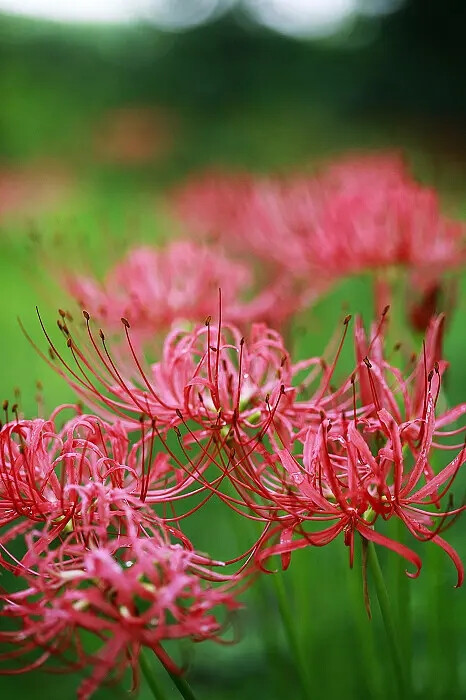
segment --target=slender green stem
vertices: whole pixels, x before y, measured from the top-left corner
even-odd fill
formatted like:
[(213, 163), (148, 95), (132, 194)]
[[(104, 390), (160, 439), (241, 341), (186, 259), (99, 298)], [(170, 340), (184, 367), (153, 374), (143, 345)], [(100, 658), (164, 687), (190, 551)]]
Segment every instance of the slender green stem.
[[(400, 631), (400, 641), (404, 662), (404, 667), (408, 684), (412, 676), (411, 662), (412, 650), (412, 626), (410, 586), (410, 581), (405, 572), (405, 564), (402, 558), (399, 557), (395, 571), (396, 581), (396, 594), (398, 614), (398, 627)], [(404, 543), (406, 533), (406, 529), (403, 522), (400, 520), (396, 522), (398, 530), (397, 535), (397, 541)]]
[(156, 675), (154, 671), (153, 666), (147, 655), (147, 651), (142, 650), (140, 654), (140, 665), (142, 673), (155, 699), (156, 700), (165, 700), (165, 695), (158, 683)]
[(192, 689), (186, 679), (182, 676), (172, 673), (167, 670), (173, 682), (184, 699), (185, 700), (197, 700)]
[[(384, 669), (381, 663), (373, 628), (369, 618), (361, 588), (361, 573), (363, 578), (363, 586), (366, 578), (363, 568), (362, 550), (357, 548), (355, 554), (355, 566), (351, 570), (347, 564), (347, 553), (344, 548), (339, 548), (340, 555), (344, 561), (350, 600), (350, 608), (356, 612), (352, 617), (354, 631), (356, 638), (355, 651), (360, 654), (362, 665), (365, 670), (364, 679), (371, 698), (383, 698), (383, 686), (384, 682), (383, 673)], [(363, 547), (366, 541), (362, 540)]]
[(274, 583), (277, 595), (279, 610), (290, 649), (292, 653), (299, 676), (304, 697), (309, 700), (314, 697), (308, 672), (308, 668), (297, 634), (297, 622), (294, 618), (290, 608), (289, 601), (281, 573), (271, 575)]
[(392, 610), (388, 593), (376, 550), (375, 546), (373, 542), (368, 542), (368, 562), (370, 566), (378, 600), (386, 632), (398, 687), (399, 698), (408, 697), (406, 690), (406, 684), (404, 666), (395, 624)]
[[(140, 656), (140, 667), (148, 685), (155, 699), (156, 700), (166, 700), (166, 696), (159, 684), (151, 662), (147, 655), (147, 651), (142, 650)], [(184, 677), (174, 674), (164, 667), (184, 700), (196, 700), (195, 696), (190, 686)]]

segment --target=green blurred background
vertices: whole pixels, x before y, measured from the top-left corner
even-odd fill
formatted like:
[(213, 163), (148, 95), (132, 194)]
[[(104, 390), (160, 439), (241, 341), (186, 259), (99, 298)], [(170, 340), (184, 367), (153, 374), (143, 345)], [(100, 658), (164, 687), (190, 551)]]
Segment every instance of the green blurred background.
[[(159, 241), (182, 232), (170, 217), (164, 193), (188, 175), (209, 167), (279, 173), (312, 168), (315, 163), (345, 150), (403, 148), (418, 178), (439, 188), (446, 210), (459, 217), (466, 213), (466, 135), (464, 129), (466, 110), (464, 31), (466, 7), (462, 0), (360, 1), (339, 25), (318, 30), (295, 22), (293, 37), (285, 23), (273, 29), (262, 24), (245, 3), (210, 3), (209, 21), (177, 30), (159, 27), (156, 9), (148, 21), (125, 24), (70, 24), (0, 14), (0, 264), (2, 287), (0, 302), (0, 374), (3, 396), (10, 398), (20, 388), (22, 409), (27, 416), (36, 414), (35, 382), (42, 381), (47, 409), (72, 396), (68, 388), (45, 366), (18, 329), (18, 315), (40, 343), (34, 309), (38, 303), (50, 326), (54, 321), (57, 307), (68, 303), (59, 286), (61, 266), (83, 266), (89, 259), (95, 271), (102, 273), (129, 245), (142, 241)], [(346, 550), (340, 541), (324, 550), (300, 552), (283, 579), (300, 629), (318, 699), (396, 697), (383, 632), (377, 614), (370, 625), (364, 615), (359, 570), (348, 571)], [(398, 593), (398, 614), (415, 679), (413, 698), (466, 698), (466, 656), (461, 621), (466, 622), (464, 594), (451, 590), (455, 575), (445, 557), (426, 545), (424, 570), (418, 582), (405, 579), (395, 555), (382, 553), (382, 562), (391, 590)], [(268, 580), (248, 593), (248, 606), (238, 617), (241, 643), (227, 648), (207, 643), (185, 653), (190, 662), (190, 678), (201, 699), (299, 698), (298, 684), (280, 626), (273, 588)], [(363, 278), (343, 283), (301, 320), (305, 330), (296, 342), (298, 356), (322, 351), (344, 309), (368, 313), (369, 280)], [(0, 697), (61, 700), (74, 697), (76, 677), (39, 673), (0, 679)], [(463, 401), (466, 378), (464, 355), (464, 279), (460, 280), (457, 310), (450, 317), (446, 354), (452, 364), (446, 389), (450, 403)], [(203, 547), (229, 546), (247, 536), (240, 524), (214, 508), (204, 519), (216, 518), (215, 540), (210, 542), (201, 522), (196, 533)], [(172, 4), (171, 24), (189, 6), (193, 12), (207, 4), (188, 0)], [(95, 698), (123, 698), (123, 691), (113, 687), (100, 689)], [(457, 524), (449, 539), (465, 554), (464, 542)], [(139, 696), (150, 698), (143, 683)]]

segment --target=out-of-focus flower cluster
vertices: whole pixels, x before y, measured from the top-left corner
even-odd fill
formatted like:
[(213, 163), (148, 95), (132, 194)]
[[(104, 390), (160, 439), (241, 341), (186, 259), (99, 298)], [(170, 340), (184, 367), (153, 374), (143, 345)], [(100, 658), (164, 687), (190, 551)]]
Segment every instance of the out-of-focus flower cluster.
[[(452, 500), (452, 485), (466, 459), (463, 418), (466, 404), (446, 408), (441, 382), (448, 365), (441, 355), (445, 316), (429, 314), (424, 343), (415, 355), (395, 361), (388, 339), (388, 307), (383, 310), (367, 332), (360, 318), (347, 316), (323, 355), (295, 360), (283, 336), (287, 320), (338, 277), (365, 269), (404, 265), (410, 273), (439, 277), (447, 267), (461, 265), (464, 252), (463, 227), (442, 217), (435, 193), (413, 182), (397, 156), (338, 162), (317, 176), (282, 182), (248, 178), (194, 182), (177, 201), (195, 228), (218, 239), (216, 243), (184, 241), (159, 250), (136, 248), (101, 283), (69, 275), (68, 287), (84, 310), (78, 320), (61, 310), (58, 323), (64, 342), (55, 342), (40, 318), (49, 347), (42, 358), (66, 379), (91, 415), (79, 406), (61, 406), (48, 418), (24, 419), (5, 402), (5, 423), (0, 432), (0, 565), (20, 582), (14, 591), (0, 593), (1, 614), (12, 623), (0, 636), (9, 673), (39, 667), (53, 657), (62, 667), (90, 669), (77, 694), (86, 700), (105, 679), (119, 679), (129, 668), (137, 685), (140, 649), (149, 647), (172, 673), (181, 672), (165, 648), (166, 641), (185, 637), (195, 641), (219, 638), (241, 591), (277, 556), (286, 569), (296, 548), (321, 547), (340, 537), (348, 548), (351, 566), (357, 539), (388, 548), (408, 561), (408, 576), (417, 577), (423, 564), (417, 546), (395, 539), (385, 523), (396, 519), (414, 542), (431, 541), (445, 551), (456, 567), (458, 587), (464, 580), (461, 558), (441, 534), (465, 508)], [(202, 511), (211, 499), (220, 500), (226, 514), (255, 521), (248, 549), (229, 557), (221, 551), (211, 555), (200, 553), (185, 533), (185, 523)], [(349, 372), (341, 370), (341, 352), (353, 336), (354, 360)], [(254, 266), (240, 258), (245, 253), (267, 264), (257, 280)], [(225, 254), (226, 247), (241, 255), (232, 261)]]
[(39, 161), (22, 167), (0, 166), (0, 220), (30, 217), (34, 214), (53, 207), (68, 197), (72, 189), (72, 175), (60, 163)]
[[(174, 194), (175, 211), (194, 233), (219, 240), (230, 250), (256, 258), (272, 267), (274, 274), (285, 271), (307, 298), (312, 300), (320, 291), (344, 277), (371, 270), (379, 284), (375, 302), (379, 313), (388, 302), (389, 283), (397, 267), (405, 268), (411, 281), (411, 320), (421, 330), (425, 330), (442, 288), (442, 277), (448, 270), (457, 269), (464, 265), (466, 250), (464, 224), (442, 215), (437, 191), (415, 182), (400, 155), (388, 153), (374, 156), (345, 157), (329, 165), (316, 175), (303, 175), (279, 178), (256, 178), (246, 175), (207, 174), (202, 178), (196, 177)], [(413, 303), (412, 286), (419, 294)], [(428, 304), (427, 315), (421, 311)]]

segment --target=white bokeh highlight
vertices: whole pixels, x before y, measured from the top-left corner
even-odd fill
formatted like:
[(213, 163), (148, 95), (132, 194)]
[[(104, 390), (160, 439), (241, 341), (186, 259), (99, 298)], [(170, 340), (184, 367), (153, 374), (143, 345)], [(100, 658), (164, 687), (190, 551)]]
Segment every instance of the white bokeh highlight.
[(277, 31), (287, 34), (307, 36), (323, 36), (332, 34), (354, 15), (360, 5), (359, 0), (248, 0), (253, 14), (261, 23)]
[[(236, 0), (0, 0), (0, 11), (26, 16), (51, 19), (63, 22), (120, 23), (149, 19), (159, 26), (175, 30), (197, 25), (211, 18), (215, 12), (234, 4)], [(360, 4), (360, 0), (247, 0), (252, 14), (258, 21), (271, 28), (286, 34), (318, 36), (329, 34), (336, 30), (353, 15)]]

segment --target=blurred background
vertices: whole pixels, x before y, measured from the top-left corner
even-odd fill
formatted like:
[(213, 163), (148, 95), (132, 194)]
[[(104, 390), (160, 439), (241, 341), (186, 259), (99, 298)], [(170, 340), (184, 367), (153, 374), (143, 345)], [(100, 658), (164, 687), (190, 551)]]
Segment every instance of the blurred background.
[[(53, 323), (57, 304), (64, 305), (57, 288), (61, 266), (91, 256), (97, 270), (104, 271), (131, 242), (161, 240), (180, 232), (166, 205), (166, 191), (191, 174), (207, 168), (279, 173), (311, 168), (317, 162), (346, 150), (403, 149), (419, 179), (438, 187), (446, 210), (458, 216), (466, 215), (466, 109), (464, 31), (466, 24), (466, 4), (461, 0), (163, 0), (0, 0), (0, 267), (2, 286), (0, 301), (0, 386), (4, 397), (11, 397), (19, 387), (26, 416), (35, 413), (35, 382), (41, 380), (48, 408), (71, 395), (59, 378), (48, 371), (22, 335), (17, 322), (18, 315), (36, 337), (35, 303)], [(391, 688), (382, 659), (376, 672), (380, 690), (368, 680), (361, 660), (371, 643), (363, 631), (357, 656), (345, 654), (355, 635), (347, 594), (339, 591), (340, 582), (347, 576), (347, 562), (341, 554), (318, 552), (311, 577), (304, 555), (295, 577), (310, 616), (305, 627), (311, 664), (315, 664), (316, 698), (385, 697), (381, 688)], [(255, 625), (244, 622), (245, 641), (236, 647), (218, 650), (209, 644), (198, 653), (193, 679), (203, 698), (269, 698), (294, 697), (291, 667), (274, 628), (267, 657)], [(448, 634), (450, 620), (461, 613), (443, 557), (437, 566), (434, 552), (430, 564), (438, 574), (418, 582), (418, 644), (421, 651), (417, 677), (431, 680), (431, 698), (466, 697), (466, 656), (456, 649), (448, 662), (434, 662)], [(345, 302), (352, 312), (364, 306), (365, 283), (355, 280), (344, 284), (314, 309), (312, 332), (305, 337), (306, 352), (321, 352)], [(20, 693), (32, 700), (73, 698), (74, 678), (34, 674), (0, 680), (0, 696), (8, 700)], [(464, 279), (446, 346), (453, 366), (449, 391), (452, 401), (464, 401)], [(428, 631), (431, 606), (442, 619), (442, 632)], [(284, 665), (286, 673), (274, 678), (268, 672), (267, 658)], [(98, 698), (120, 697), (122, 693), (115, 688), (99, 691)], [(444, 680), (454, 674), (456, 681), (446, 689)], [(267, 616), (267, 609), (258, 608), (253, 614)], [(426, 697), (421, 680), (418, 697)]]

